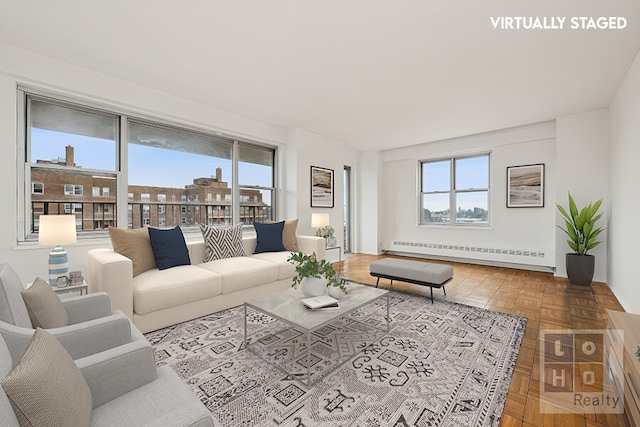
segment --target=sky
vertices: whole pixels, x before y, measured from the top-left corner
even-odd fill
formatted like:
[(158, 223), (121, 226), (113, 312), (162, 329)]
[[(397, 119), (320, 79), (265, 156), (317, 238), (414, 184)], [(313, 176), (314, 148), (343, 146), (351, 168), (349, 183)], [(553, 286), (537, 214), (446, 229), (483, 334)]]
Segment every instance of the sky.
[[(476, 157), (456, 159), (456, 189), (488, 188), (489, 165), (488, 157)], [(451, 165), (450, 159), (433, 162), (423, 163), (422, 178), (422, 192), (443, 191), (450, 191), (452, 186), (450, 169)], [(488, 210), (486, 192), (476, 193), (458, 193), (456, 203), (465, 210), (479, 207)], [(424, 195), (423, 207), (435, 212), (442, 211), (449, 209), (449, 194)]]

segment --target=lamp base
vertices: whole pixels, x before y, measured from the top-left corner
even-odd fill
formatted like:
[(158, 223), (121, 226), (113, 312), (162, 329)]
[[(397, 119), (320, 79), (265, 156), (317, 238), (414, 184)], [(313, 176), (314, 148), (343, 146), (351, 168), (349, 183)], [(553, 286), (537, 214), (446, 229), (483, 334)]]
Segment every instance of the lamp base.
[(64, 248), (57, 246), (49, 253), (49, 263), (48, 267), (49, 277), (49, 284), (52, 286), (56, 286), (56, 281), (58, 277), (63, 276), (68, 276), (69, 271), (68, 264), (68, 255)]

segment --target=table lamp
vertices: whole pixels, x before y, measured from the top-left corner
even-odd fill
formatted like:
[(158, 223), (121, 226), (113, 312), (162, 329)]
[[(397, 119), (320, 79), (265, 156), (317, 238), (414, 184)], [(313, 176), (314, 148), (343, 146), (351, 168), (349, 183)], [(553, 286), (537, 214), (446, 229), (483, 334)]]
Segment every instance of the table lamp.
[(330, 219), (329, 214), (325, 213), (312, 213), (311, 226), (311, 227), (316, 228), (321, 228), (330, 225)]
[(76, 244), (76, 220), (75, 215), (41, 215), (39, 218), (39, 238), (38, 242), (39, 246), (55, 246), (49, 254), (49, 264), (48, 268), (49, 276), (49, 284), (56, 287), (56, 279), (61, 276), (68, 276), (68, 254), (61, 245)]

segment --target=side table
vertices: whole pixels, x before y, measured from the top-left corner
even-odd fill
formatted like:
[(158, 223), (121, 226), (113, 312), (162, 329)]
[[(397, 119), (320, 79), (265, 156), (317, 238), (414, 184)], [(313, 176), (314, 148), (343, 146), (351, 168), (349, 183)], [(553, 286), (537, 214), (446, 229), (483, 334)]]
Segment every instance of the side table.
[(81, 296), (88, 294), (88, 285), (85, 281), (82, 284), (70, 285), (66, 287), (62, 287), (52, 286), (52, 288), (56, 294), (60, 295), (72, 292), (79, 292)]
[(325, 251), (333, 250), (337, 249), (339, 254), (338, 261), (339, 265), (339, 269), (338, 273), (341, 273), (342, 251), (342, 247), (340, 246), (330, 246), (325, 248)]

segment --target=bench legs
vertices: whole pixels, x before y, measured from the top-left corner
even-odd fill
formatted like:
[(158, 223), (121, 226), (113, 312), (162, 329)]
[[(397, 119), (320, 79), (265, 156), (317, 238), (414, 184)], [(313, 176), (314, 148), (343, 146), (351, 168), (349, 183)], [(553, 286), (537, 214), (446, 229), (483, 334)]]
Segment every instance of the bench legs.
[[(419, 285), (424, 286), (429, 286), (430, 288), (430, 298), (432, 303), (432, 305), (434, 300), (433, 295), (433, 286), (429, 284), (424, 283), (420, 283)], [(436, 287), (442, 288), (443, 292), (446, 297), (446, 290), (443, 284), (439, 286)], [(376, 287), (376, 289), (379, 285), (380, 276), (377, 276)], [(390, 286), (392, 289), (393, 283), (393, 279), (389, 279), (390, 281)]]

